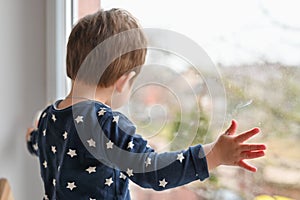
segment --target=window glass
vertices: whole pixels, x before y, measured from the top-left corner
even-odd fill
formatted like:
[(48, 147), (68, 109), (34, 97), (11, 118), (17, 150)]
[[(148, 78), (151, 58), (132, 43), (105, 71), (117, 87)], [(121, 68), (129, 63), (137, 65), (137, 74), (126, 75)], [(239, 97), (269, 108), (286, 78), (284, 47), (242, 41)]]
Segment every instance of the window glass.
[[(101, 7), (105, 9), (116, 7), (125, 8), (138, 18), (144, 28), (158, 28), (170, 30), (195, 43), (205, 51), (214, 65), (216, 80), (223, 90), (210, 85), (210, 73), (199, 66), (194, 66), (189, 60), (173, 52), (157, 49), (149, 49), (147, 61), (140, 75), (135, 84), (129, 103), (122, 109), (137, 125), (139, 133), (149, 140), (151, 145), (159, 151), (182, 149), (194, 144), (213, 141), (218, 135), (229, 124), (231, 119), (236, 119), (239, 123), (239, 130), (245, 130), (254, 126), (259, 126), (263, 132), (252, 141), (266, 142), (268, 149), (266, 157), (250, 162), (258, 167), (258, 172), (253, 174), (238, 168), (230, 167), (220, 167), (212, 172), (209, 180), (204, 183), (195, 182), (183, 187), (167, 192), (157, 192), (142, 189), (131, 185), (134, 199), (182, 199), (181, 194), (187, 199), (264, 199), (261, 195), (290, 197), (296, 199), (300, 199), (300, 153), (300, 103), (299, 99), (300, 89), (300, 36), (300, 23), (299, 2), (295, 0), (255, 0), (240, 1), (236, 0), (218, 1), (187, 0), (183, 1), (175, 0), (101, 0)], [(74, 22), (79, 18), (100, 8), (100, 0), (79, 0), (73, 7)], [(157, 34), (154, 42), (168, 43), (177, 42)]]

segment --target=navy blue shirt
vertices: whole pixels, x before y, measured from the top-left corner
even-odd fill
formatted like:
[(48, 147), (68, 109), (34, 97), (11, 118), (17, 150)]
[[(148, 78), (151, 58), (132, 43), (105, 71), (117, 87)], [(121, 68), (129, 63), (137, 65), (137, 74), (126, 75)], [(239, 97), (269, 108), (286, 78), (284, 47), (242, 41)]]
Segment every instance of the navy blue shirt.
[(196, 180), (203, 180), (209, 176), (205, 155), (202, 146), (198, 145), (190, 147), (186, 150), (176, 152), (156, 153), (152, 148), (147, 145), (147, 141), (137, 134), (135, 125), (121, 113), (112, 111), (110, 107), (99, 102), (93, 101), (84, 101), (64, 109), (57, 109), (58, 102), (46, 108), (42, 113), (36, 130), (32, 132), (30, 139), (27, 144), (29, 151), (39, 157), (40, 169), (41, 176), (43, 180), (45, 193), (44, 200), (48, 199), (67, 200), (71, 199), (90, 200), (130, 199), (130, 194), (128, 188), (128, 179), (145, 188), (151, 188), (159, 191), (183, 185)]

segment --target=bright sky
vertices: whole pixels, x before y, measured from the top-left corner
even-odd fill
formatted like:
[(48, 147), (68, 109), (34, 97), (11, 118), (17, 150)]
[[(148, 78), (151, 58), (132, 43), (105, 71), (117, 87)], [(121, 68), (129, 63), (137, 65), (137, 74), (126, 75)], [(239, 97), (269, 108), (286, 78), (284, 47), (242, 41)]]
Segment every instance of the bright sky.
[(289, 65), (300, 65), (300, 0), (228, 0), (224, 1), (220, 0), (120, 0), (102, 0), (102, 7), (106, 9), (114, 7), (119, 7), (127, 9), (137, 17), (145, 28), (164, 28), (179, 32), (187, 36), (197, 42), (205, 50), (215, 63), (222, 63), (223, 65), (242, 64), (265, 61), (274, 62), (279, 62)]

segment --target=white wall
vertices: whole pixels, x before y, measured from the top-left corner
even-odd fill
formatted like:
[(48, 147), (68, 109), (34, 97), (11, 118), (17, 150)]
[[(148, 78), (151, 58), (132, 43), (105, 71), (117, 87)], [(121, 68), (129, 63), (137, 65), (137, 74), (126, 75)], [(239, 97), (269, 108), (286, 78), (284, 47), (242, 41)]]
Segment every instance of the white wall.
[(37, 158), (30, 156), (27, 151), (24, 138), (26, 127), (31, 125), (33, 116), (35, 112), (45, 106), (46, 100), (46, 25), (46, 0), (0, 0), (0, 71), (0, 90), (1, 94), (0, 99), (0, 177), (4, 177), (8, 178), (11, 184), (16, 200), (29, 200), (42, 199), (42, 193), (43, 193)]

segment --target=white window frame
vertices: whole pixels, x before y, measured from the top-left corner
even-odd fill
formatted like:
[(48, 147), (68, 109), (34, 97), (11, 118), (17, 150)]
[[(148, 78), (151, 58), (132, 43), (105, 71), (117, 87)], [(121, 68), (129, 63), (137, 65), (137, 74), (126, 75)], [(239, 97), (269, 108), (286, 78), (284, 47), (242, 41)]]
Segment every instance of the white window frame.
[(47, 49), (46, 52), (46, 98), (48, 103), (65, 97), (70, 87), (70, 81), (66, 75), (66, 49), (67, 39), (72, 27), (73, 18), (72, 15), (73, 10), (72, 7), (74, 4), (73, 0), (50, 0), (46, 2), (46, 39), (47, 37), (46, 46)]

